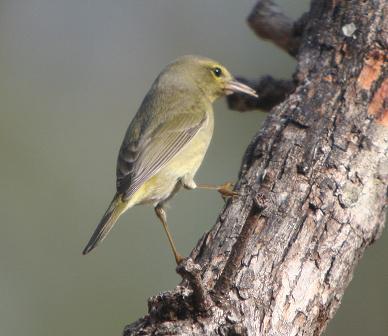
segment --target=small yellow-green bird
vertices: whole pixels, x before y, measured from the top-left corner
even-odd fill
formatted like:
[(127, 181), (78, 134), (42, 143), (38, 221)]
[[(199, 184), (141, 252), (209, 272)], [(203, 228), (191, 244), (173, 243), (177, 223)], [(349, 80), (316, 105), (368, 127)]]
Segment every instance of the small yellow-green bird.
[(106, 237), (119, 217), (128, 209), (136, 205), (149, 203), (153, 204), (156, 214), (162, 223), (178, 265), (183, 259), (176, 249), (167, 225), (166, 214), (162, 206), (182, 187), (192, 189), (199, 187), (218, 190), (229, 196), (235, 194), (223, 186), (196, 185), (194, 177), (205, 155), (213, 133), (214, 118), (212, 104), (219, 97), (236, 92), (240, 92), (257, 97), (255, 91), (246, 85), (235, 80), (227, 69), (216, 61), (200, 56), (187, 55), (179, 58), (170, 64), (159, 74), (143, 101), (137, 113), (130, 124), (120, 148), (117, 163), (116, 195), (82, 253), (87, 254)]

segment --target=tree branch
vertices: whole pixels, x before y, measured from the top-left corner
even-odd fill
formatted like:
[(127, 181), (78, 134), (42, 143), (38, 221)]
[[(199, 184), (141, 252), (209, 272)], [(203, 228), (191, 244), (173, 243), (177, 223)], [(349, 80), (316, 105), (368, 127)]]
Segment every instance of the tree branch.
[[(259, 0), (247, 18), (247, 23), (260, 38), (271, 41), (291, 55), (295, 57), (299, 49), (301, 42), (301, 38), (308, 20), (308, 13), (304, 14), (299, 20), (295, 22), (284, 14), (276, 4), (271, 0)], [(240, 94), (235, 94), (227, 97), (228, 108), (242, 112), (258, 109), (269, 112), (275, 106), (283, 101), (290, 93), (294, 91), (296, 83), (292, 80), (280, 80), (274, 79), (270, 76), (266, 76), (255, 80), (239, 79), (255, 89), (259, 96), (259, 99), (254, 99), (246, 95)]]
[(247, 21), (249, 25), (259, 38), (271, 41), (284, 50), (292, 56), (296, 56), (301, 43), (301, 39), (305, 24), (308, 20), (307, 14), (303, 15), (299, 20), (295, 22), (281, 11), (274, 1), (270, 0), (259, 0), (247, 18)]
[[(298, 48), (298, 65), (295, 77), (295, 87), (283, 102), (272, 109), (261, 129), (252, 141), (245, 154), (237, 186), (240, 196), (227, 202), (216, 224), (199, 242), (186, 262), (178, 270), (184, 280), (173, 290), (149, 299), (149, 314), (125, 328), (124, 335), (320, 335), (337, 309), (355, 268), (365, 249), (377, 239), (383, 230), (388, 197), (388, 147), (387, 70), (388, 12), (385, 1), (328, 1), (314, 0)], [(290, 50), (293, 43), (277, 38), (275, 33), (273, 40), (282, 40), (281, 45)], [(258, 3), (274, 4), (270, 0)]]
[(270, 76), (265, 76), (258, 80), (249, 80), (239, 77), (237, 79), (255, 89), (259, 97), (258, 99), (244, 94), (234, 94), (227, 97), (228, 108), (242, 112), (258, 109), (265, 111), (269, 111), (285, 99), (295, 88), (295, 83), (291, 80), (279, 80), (275, 79)]

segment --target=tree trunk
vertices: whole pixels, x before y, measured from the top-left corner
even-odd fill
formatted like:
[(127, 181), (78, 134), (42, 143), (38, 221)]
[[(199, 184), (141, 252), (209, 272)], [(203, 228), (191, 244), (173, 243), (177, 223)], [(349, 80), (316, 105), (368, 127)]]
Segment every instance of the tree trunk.
[[(357, 263), (367, 247), (377, 239), (383, 230), (388, 196), (388, 83), (387, 72), (388, 10), (385, 0), (366, 1), (346, 0), (312, 0), (311, 11), (295, 24), (279, 12), (272, 1), (263, 0), (258, 2), (249, 18), (249, 23), (259, 36), (272, 40), (281, 47), (297, 57), (298, 65), (293, 81), (283, 81), (276, 87), (285, 94), (271, 95), (271, 104), (265, 105), (266, 93), (257, 104), (270, 107), (277, 103), (246, 151), (237, 186), (240, 196), (228, 201), (216, 224), (200, 241), (187, 260), (176, 269), (183, 277), (182, 283), (173, 290), (149, 299), (149, 314), (125, 328), (124, 335), (320, 335), (337, 309)], [(255, 107), (251, 100), (246, 105), (243, 100), (236, 105)]]

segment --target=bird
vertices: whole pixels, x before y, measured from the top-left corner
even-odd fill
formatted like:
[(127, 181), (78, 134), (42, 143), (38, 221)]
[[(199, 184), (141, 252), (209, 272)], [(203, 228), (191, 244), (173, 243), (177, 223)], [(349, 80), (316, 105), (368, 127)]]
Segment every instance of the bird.
[(116, 173), (116, 194), (83, 251), (84, 255), (90, 252), (106, 237), (122, 214), (135, 205), (152, 204), (156, 214), (162, 224), (177, 264), (184, 259), (177, 250), (167, 224), (165, 205), (182, 187), (190, 190), (198, 188), (215, 189), (227, 196), (237, 195), (228, 183), (220, 186), (195, 184), (194, 177), (203, 160), (213, 134), (214, 118), (212, 105), (215, 100), (223, 96), (238, 92), (257, 97), (256, 92), (248, 86), (236, 80), (222, 64), (209, 58), (193, 55), (185, 55), (167, 65), (157, 77), (142, 102), (126, 132), (118, 154)]

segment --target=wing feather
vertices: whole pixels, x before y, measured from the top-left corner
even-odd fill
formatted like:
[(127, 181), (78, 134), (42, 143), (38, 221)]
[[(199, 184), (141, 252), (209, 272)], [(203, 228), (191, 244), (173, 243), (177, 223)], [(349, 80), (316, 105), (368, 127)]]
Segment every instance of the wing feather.
[(117, 188), (118, 192), (123, 194), (123, 198), (127, 199), (137, 191), (143, 183), (153, 176), (159, 171), (195, 136), (206, 120), (206, 114), (204, 110), (203, 113), (181, 113), (172, 115), (160, 125), (151, 132), (144, 132), (144, 135), (135, 141), (127, 143), (124, 141), (119, 153), (117, 173)]

